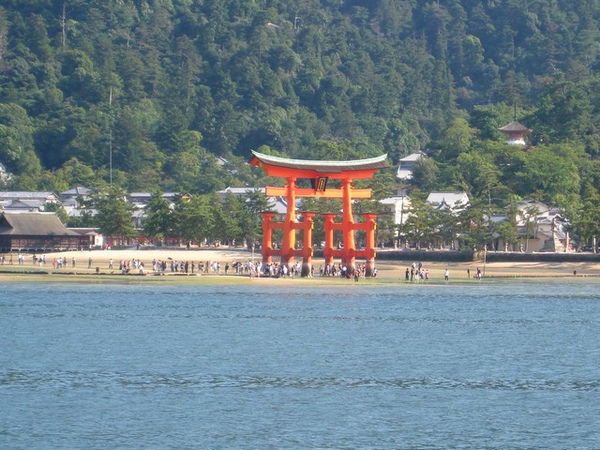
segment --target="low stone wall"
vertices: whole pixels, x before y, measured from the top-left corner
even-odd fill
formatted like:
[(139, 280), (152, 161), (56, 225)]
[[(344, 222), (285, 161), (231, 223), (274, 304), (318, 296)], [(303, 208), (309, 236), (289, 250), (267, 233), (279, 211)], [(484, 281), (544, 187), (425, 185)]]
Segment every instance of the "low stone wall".
[[(444, 250), (424, 251), (418, 250), (377, 250), (376, 259), (382, 261), (400, 261), (417, 262), (421, 261), (438, 262), (460, 262), (483, 261), (484, 257), (483, 252), (446, 251)], [(600, 262), (600, 254), (568, 252), (547, 252), (533, 253), (511, 252), (487, 252), (486, 257), (487, 262), (567, 262)], [(322, 258), (323, 254), (322, 250), (315, 250), (314, 255), (317, 258)]]
[[(510, 252), (488, 252), (486, 256), (486, 262), (557, 262), (600, 262), (600, 254), (569, 252), (550, 252), (532, 253)], [(477, 259), (483, 259), (483, 254), (479, 254)]]
[(379, 250), (377, 252), (376, 259), (388, 261), (402, 261), (417, 262), (422, 261), (437, 262), (468, 262), (474, 260), (473, 252), (449, 251), (440, 250), (436, 251), (406, 250)]
[[(473, 261), (473, 252), (443, 251), (444, 250), (434, 251), (406, 250), (377, 250), (376, 260), (385, 261), (402, 261), (417, 262), (422, 261), (459, 262), (466, 262)], [(319, 258), (323, 257), (323, 250), (314, 250), (314, 257)]]

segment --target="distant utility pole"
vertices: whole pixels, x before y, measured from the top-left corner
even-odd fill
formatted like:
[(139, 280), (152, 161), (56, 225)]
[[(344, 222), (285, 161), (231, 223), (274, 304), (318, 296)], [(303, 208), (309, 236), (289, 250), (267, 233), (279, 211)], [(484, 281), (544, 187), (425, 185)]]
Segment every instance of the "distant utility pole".
[(63, 50), (66, 46), (66, 42), (67, 38), (66, 31), (66, 2), (63, 2), (62, 14), (60, 18), (61, 20), (61, 28), (62, 34), (61, 39), (61, 43)]
[(298, 53), (298, 39), (297, 32), (299, 28), (300, 17), (296, 14), (294, 18), (294, 30), (296, 31), (295, 36), (295, 41), (296, 53)]
[(113, 94), (112, 85), (109, 89), (109, 179), (110, 185), (112, 188), (113, 180), (113, 139), (112, 135), (113, 121), (112, 106)]

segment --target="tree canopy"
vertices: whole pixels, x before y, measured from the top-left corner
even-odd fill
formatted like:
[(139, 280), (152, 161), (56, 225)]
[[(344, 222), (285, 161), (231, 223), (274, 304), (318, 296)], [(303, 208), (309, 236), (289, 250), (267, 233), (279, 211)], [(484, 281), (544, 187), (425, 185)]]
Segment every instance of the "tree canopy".
[[(407, 1), (229, 0), (182, 1), (170, 0), (59, 0), (4, 1), (0, 7), (0, 161), (12, 175), (8, 189), (58, 191), (80, 184), (99, 189), (111, 183), (126, 191), (174, 191), (209, 195), (230, 185), (261, 186), (264, 175), (246, 164), (253, 148), (300, 159), (354, 159), (387, 153), (392, 167), (377, 191), (378, 198), (393, 194), (393, 184), (388, 181), (401, 157), (420, 151), (429, 156), (418, 165), (414, 185), (422, 189), (460, 189), (499, 205), (512, 195), (539, 198), (559, 206), (592, 205), (600, 193), (596, 172), (600, 153), (600, 77), (599, 73), (600, 7), (599, 1), (561, 2), (546, 0), (500, 1), (446, 0)], [(509, 148), (498, 129), (516, 118), (533, 130), (526, 149)], [(220, 224), (232, 237), (239, 233), (222, 219)]]

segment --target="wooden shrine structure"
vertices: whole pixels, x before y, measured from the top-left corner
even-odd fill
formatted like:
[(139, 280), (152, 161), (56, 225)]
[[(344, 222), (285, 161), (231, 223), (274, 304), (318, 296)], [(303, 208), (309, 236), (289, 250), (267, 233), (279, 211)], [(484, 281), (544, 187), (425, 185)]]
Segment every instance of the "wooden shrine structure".
[[(325, 161), (290, 159), (266, 155), (254, 151), (249, 164), (262, 168), (269, 176), (286, 178), (286, 185), (281, 187), (267, 186), (265, 192), (266, 196), (281, 196), (287, 199), (287, 212), (282, 221), (275, 221), (276, 212), (263, 212), (263, 241), (262, 250), (263, 264), (272, 263), (272, 256), (279, 256), (282, 265), (290, 267), (296, 257), (302, 257), (302, 276), (307, 276), (311, 273), (313, 251), (312, 234), (315, 212), (296, 212), (296, 199), (304, 197), (317, 198), (342, 198), (343, 208), (341, 222), (335, 222), (337, 213), (324, 214), (325, 244), (323, 253), (326, 264), (333, 265), (335, 258), (341, 258), (341, 263), (351, 274), (354, 270), (356, 257), (366, 259), (366, 276), (372, 276), (376, 251), (375, 233), (377, 213), (363, 214), (364, 222), (355, 222), (352, 206), (353, 200), (370, 198), (372, 194), (371, 189), (357, 189), (352, 186), (353, 179), (371, 179), (376, 171), (389, 167), (386, 162), (387, 155), (367, 159), (348, 161)], [(366, 244), (364, 249), (357, 250), (355, 240), (355, 231), (366, 231)], [(282, 246), (277, 249), (273, 248), (273, 229), (281, 229), (283, 233)], [(342, 232), (342, 248), (336, 249), (334, 242), (334, 231)], [(303, 247), (296, 249), (296, 239), (298, 230), (303, 232)], [(312, 187), (299, 187), (296, 182), (301, 179), (309, 179)], [(328, 180), (340, 180), (341, 188), (328, 188)], [(300, 223), (298, 216), (303, 219)]]
[(500, 128), (498, 130), (506, 134), (507, 138), (506, 143), (512, 145), (519, 145), (526, 146), (526, 144), (524, 137), (528, 134), (534, 130), (528, 128), (520, 123), (516, 119), (507, 125)]

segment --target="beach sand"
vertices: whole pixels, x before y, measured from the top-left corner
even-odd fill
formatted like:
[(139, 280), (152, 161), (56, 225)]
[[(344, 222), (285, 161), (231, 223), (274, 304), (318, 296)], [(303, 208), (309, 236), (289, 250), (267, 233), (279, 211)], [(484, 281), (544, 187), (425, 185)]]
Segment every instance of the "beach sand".
[[(192, 249), (165, 248), (113, 250), (73, 251), (45, 254), (46, 264), (42, 267), (33, 264), (33, 255), (27, 254), (23, 265), (19, 265), (17, 254), (13, 254), (13, 264), (9, 265), (7, 255), (5, 265), (0, 267), (0, 280), (9, 281), (37, 270), (42, 276), (45, 271), (52, 275), (66, 274), (75, 275), (117, 275), (122, 277), (118, 269), (120, 260), (138, 259), (144, 263), (147, 274), (152, 272), (152, 261), (154, 260), (202, 263), (217, 261), (221, 263), (221, 273), (219, 277), (224, 278), (224, 265), (235, 261), (244, 262), (252, 260), (259, 261), (262, 256), (258, 253), (253, 254), (248, 250), (223, 247), (222, 248)], [(424, 268), (428, 269), (430, 281), (443, 281), (445, 269), (450, 271), (450, 281), (465, 280), (472, 280), (478, 268), (483, 272), (484, 278), (524, 278), (547, 277), (557, 278), (568, 277), (600, 277), (600, 263), (581, 262), (577, 263), (553, 263), (539, 262), (503, 263), (463, 262), (424, 262)], [(378, 272), (377, 282), (404, 282), (406, 268), (410, 268), (412, 261), (391, 261), (379, 258), (375, 261)], [(61, 269), (53, 269), (53, 259), (65, 256), (68, 266)], [(323, 259), (314, 258), (315, 275), (319, 273), (319, 266), (323, 264)], [(197, 278), (208, 278), (218, 276), (209, 270), (208, 276), (204, 275)], [(114, 270), (109, 270), (110, 258), (114, 263)], [(71, 266), (74, 257), (76, 267)], [(468, 277), (467, 270), (470, 271), (471, 278)], [(233, 274), (232, 277), (242, 278)], [(167, 276), (172, 274), (167, 270)], [(321, 278), (317, 276), (312, 280)]]

